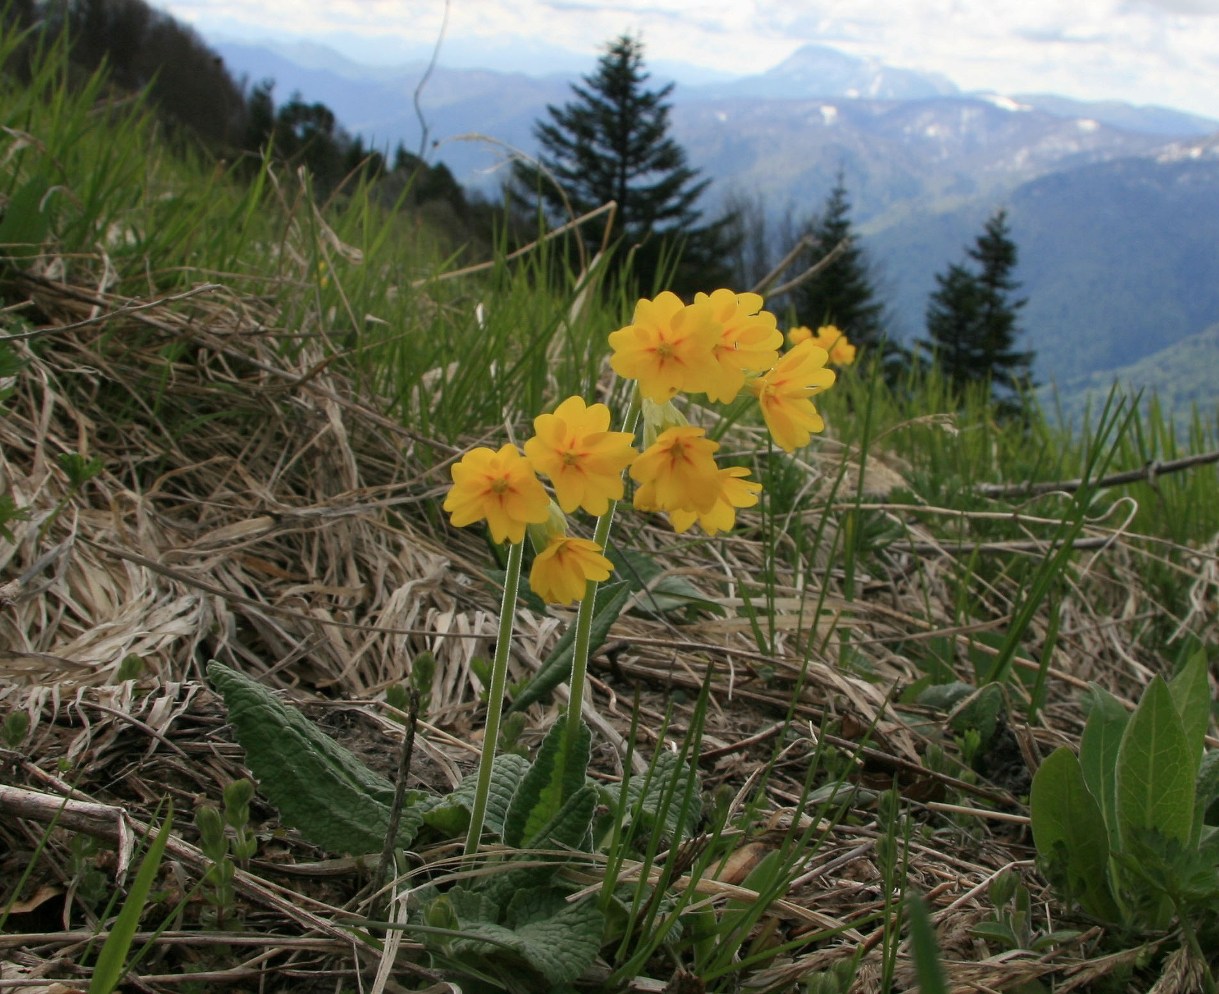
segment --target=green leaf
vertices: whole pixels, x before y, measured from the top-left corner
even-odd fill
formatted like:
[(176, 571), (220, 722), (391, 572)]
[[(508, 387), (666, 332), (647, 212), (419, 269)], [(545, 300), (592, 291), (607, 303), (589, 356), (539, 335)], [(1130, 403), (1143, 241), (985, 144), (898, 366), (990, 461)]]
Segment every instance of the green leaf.
[[(207, 675), (223, 696), (234, 730), (264, 796), (278, 809), (284, 823), (297, 829), (311, 842), (327, 850), (355, 855), (381, 851), (385, 841), (394, 791), (393, 783), (365, 767), (355, 756), (293, 708), (287, 707), (262, 685), (235, 670), (214, 661), (208, 665)], [(408, 791), (401, 815), (397, 845), (409, 848), (423, 822), (423, 813), (435, 800), (421, 791)]]
[(996, 921), (982, 921), (970, 927), (971, 933), (985, 940), (996, 943), (1006, 950), (1012, 950), (1019, 949), (1021, 944), (1011, 926), (1004, 922)]
[(593, 898), (569, 905), (563, 892), (550, 886), (517, 891), (505, 912), (505, 925), (485, 919), (486, 908), (477, 920), (468, 920), (458, 911), (462, 936), (451, 945), (453, 953), (482, 956), (503, 963), (505, 946), (513, 951), (552, 986), (573, 983), (593, 963), (599, 950), (604, 920)]
[(536, 837), (543, 827), (552, 821), (568, 799), (584, 786), (591, 752), (591, 733), (586, 725), (581, 721), (569, 753), (565, 731), (567, 718), (563, 716), (551, 727), (543, 741), (531, 766), (514, 795), (504, 822), (503, 838), (506, 845), (520, 848)]
[(1129, 722), (1118, 750), (1116, 769), (1116, 813), (1123, 850), (1129, 851), (1155, 834), (1184, 843), (1191, 838), (1197, 773), (1200, 757), (1193, 757), (1179, 713), (1173, 703), (1170, 690), (1162, 678), (1156, 675), (1150, 683)]
[(1219, 751), (1208, 751), (1202, 758), (1196, 783), (1193, 833), (1191, 837), (1194, 845), (1199, 844), (1208, 811), (1219, 798)]
[[(494, 757), (485, 818), (485, 827), (502, 838), (504, 819), (513, 796), (529, 768), (529, 761), (517, 754), (505, 753)], [(456, 789), (441, 799), (422, 815), (426, 824), (449, 836), (458, 836), (467, 830), (477, 787), (477, 770), (464, 777)]]
[[(656, 754), (651, 769), (645, 774), (631, 777), (627, 788), (628, 804), (625, 818), (646, 835), (657, 829), (667, 839), (680, 839), (690, 836), (697, 826), (701, 813), (701, 788), (697, 775), (691, 782), (689, 765), (681, 762), (677, 754), (666, 750)], [(601, 788), (610, 808), (615, 811), (619, 804), (620, 786), (608, 783)], [(847, 789), (839, 786), (838, 790), (845, 795)], [(688, 797), (687, 784), (693, 795)]]
[(1211, 695), (1206, 654), (1203, 649), (1192, 654), (1180, 671), (1168, 682), (1173, 703), (1181, 719), (1191, 755), (1200, 756), (1204, 747), (1205, 736), (1211, 720)]
[(911, 945), (914, 957), (918, 989), (922, 994), (948, 994), (949, 988), (945, 975), (930, 914), (923, 899), (917, 895), (910, 894), (905, 901), (909, 920)]
[(171, 799), (164, 821), (141, 862), (140, 867), (121, 910), (99, 954), (87, 994), (109, 994), (117, 988), (125, 972), (124, 965), (152, 887), (155, 882), (172, 827), (173, 811)]
[(938, 683), (927, 686), (917, 695), (916, 704), (946, 713), (950, 711), (960, 702), (974, 692), (974, 687), (970, 684), (960, 681), (955, 681), (947, 683)]
[(48, 193), (54, 189), (43, 175), (39, 174), (28, 181), (10, 196), (3, 212), (0, 216), (0, 246), (39, 246), (44, 242), (49, 232), (50, 222), (47, 210), (49, 197)]
[(955, 733), (962, 735), (971, 728), (977, 730), (983, 745), (990, 742), (999, 726), (1000, 719), (1005, 709), (1005, 700), (1003, 688), (1000, 684), (992, 682), (984, 685), (956, 704), (947, 718), (949, 725)]
[(1103, 820), (1108, 830), (1110, 852), (1120, 846), (1116, 808), (1116, 776), (1117, 756), (1122, 736), (1129, 721), (1130, 714), (1118, 700), (1102, 688), (1094, 684), (1091, 688), (1091, 704), (1081, 741), (1079, 759), (1085, 783), (1099, 806)]
[(597, 788), (591, 784), (585, 784), (566, 800), (558, 812), (533, 835), (525, 837), (523, 849), (557, 849), (586, 850), (598, 797)]
[(606, 554), (614, 564), (616, 573), (625, 577), (632, 591), (640, 595), (633, 609), (638, 612), (658, 617), (674, 612), (696, 609), (718, 614), (725, 613), (722, 606), (708, 599), (688, 578), (678, 575), (664, 575), (665, 566), (652, 557), (638, 551), (611, 546)]
[(1032, 832), (1047, 878), (1070, 899), (1077, 900), (1093, 916), (1110, 921), (1119, 920), (1119, 912), (1109, 886), (1109, 838), (1097, 801), (1086, 785), (1079, 761), (1068, 747), (1060, 747), (1040, 765), (1033, 778), (1030, 797)]
[(474, 887), (454, 886), (447, 894), (448, 905), (457, 917), (460, 928), (481, 922), (498, 923), (500, 916), (500, 909), (497, 903), (480, 888)]
[[(575, 624), (568, 627), (550, 654), (533, 677), (515, 696), (507, 709), (508, 713), (519, 711), (544, 698), (557, 686), (569, 678), (572, 666)], [(626, 583), (604, 584), (598, 589), (590, 636), (590, 654), (595, 653), (605, 641), (612, 626), (617, 620), (631, 595), (630, 587)]]

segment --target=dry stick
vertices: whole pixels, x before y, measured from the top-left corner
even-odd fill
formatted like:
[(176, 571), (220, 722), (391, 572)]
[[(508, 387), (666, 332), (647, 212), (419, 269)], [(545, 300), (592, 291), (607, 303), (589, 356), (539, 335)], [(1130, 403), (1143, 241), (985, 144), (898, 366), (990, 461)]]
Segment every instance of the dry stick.
[[(326, 952), (345, 951), (351, 946), (349, 940), (341, 943), (333, 939), (232, 932), (205, 933), (193, 931), (164, 931), (160, 932), (136, 932), (132, 938), (133, 943), (152, 942), (159, 945), (222, 946), (263, 946), (286, 950)], [(92, 941), (103, 941), (109, 937), (110, 931), (73, 930), (56, 932), (0, 934), (0, 949), (15, 946), (75, 945)]]
[[(1044, 554), (1055, 543), (1030, 540), (1012, 540), (1010, 541), (975, 543), (897, 542), (891, 543), (886, 549), (896, 552), (918, 555), (927, 555), (941, 553), (957, 554), (974, 553), (1019, 553)], [(1097, 536), (1076, 539), (1068, 543), (1072, 549), (1090, 549), (1103, 548), (1113, 542), (1113, 537)]]
[[(201, 285), (178, 294), (140, 303), (132, 302), (119, 306), (116, 310), (110, 311), (66, 325), (58, 325), (36, 329), (30, 332), (1, 335), (0, 341), (28, 340), (45, 335), (57, 334), (105, 322), (111, 319), (151, 309), (223, 288), (220, 284), (209, 284)], [(109, 302), (103, 298), (92, 301), (100, 307)]]
[[(1091, 482), (1092, 486), (1102, 488), (1140, 481), (1154, 482), (1157, 476), (1180, 471), (1200, 465), (1219, 462), (1219, 449), (1166, 462), (1152, 461), (1140, 469), (1120, 472)], [(984, 497), (1011, 497), (1043, 495), (1054, 492), (1075, 492), (1086, 484), (1081, 478), (1065, 481), (1036, 483), (1028, 482), (1014, 485), (992, 484), (983, 484), (976, 487), (975, 491)]]
[[(412, 686), (409, 691), (408, 702), (408, 715), (403, 746), (400, 753), (394, 797), (390, 811), (385, 843), (374, 880), (374, 892), (379, 891), (388, 878), (390, 868), (394, 861), (394, 854), (404, 800), (405, 788), (411, 765), (420, 701), (418, 689)], [(389, 918), (389, 900), (386, 905), (386, 918)]]
[(410, 287), (417, 289), (435, 282), (457, 278), (488, 270), (501, 262), (511, 261), (533, 250), (542, 244), (578, 227), (603, 214), (616, 211), (618, 205), (613, 200), (597, 208), (556, 228), (530, 243), (504, 256), (502, 260), (493, 260), (413, 281)]
[[(820, 273), (830, 265), (850, 247), (850, 238), (845, 238), (819, 260), (802, 273), (783, 284), (768, 291), (770, 297), (777, 297), (792, 290)], [(794, 259), (804, 249), (812, 244), (807, 236), (799, 241), (773, 271), (761, 280), (753, 292), (762, 292)]]
[(804, 249), (811, 249), (815, 243), (811, 235), (802, 236), (773, 269), (768, 273), (749, 291), (763, 295), (770, 286), (795, 259)]

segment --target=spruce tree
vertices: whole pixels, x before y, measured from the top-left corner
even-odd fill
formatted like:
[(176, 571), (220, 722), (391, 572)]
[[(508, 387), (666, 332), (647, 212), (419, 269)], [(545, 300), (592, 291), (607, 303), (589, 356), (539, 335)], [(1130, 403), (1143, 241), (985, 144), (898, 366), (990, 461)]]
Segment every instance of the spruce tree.
[(595, 72), (572, 86), (575, 99), (560, 107), (548, 105), (548, 118), (535, 126), (541, 169), (531, 162), (515, 162), (510, 194), (517, 207), (540, 204), (549, 219), (559, 223), (613, 201), (618, 205), (614, 219), (581, 227), (582, 236), (591, 250), (599, 247), (610, 223), (609, 237), (623, 240), (625, 249), (633, 254), (634, 271), (644, 287), (650, 288), (656, 272), (677, 251), (683, 251), (683, 270), (689, 278), (697, 268), (704, 279), (692, 288), (709, 290), (722, 270), (719, 224), (703, 225), (696, 203), (710, 182), (688, 165), (685, 151), (669, 134), (671, 84), (649, 90), (642, 41), (625, 35), (608, 44)]
[(796, 289), (794, 295), (798, 321), (814, 329), (823, 324), (834, 324), (855, 344), (867, 349), (880, 345), (884, 336), (883, 323), (883, 304), (879, 302), (871, 279), (869, 262), (859, 242), (850, 217), (850, 204), (843, 176), (840, 172), (819, 217), (813, 222), (809, 233), (815, 242), (814, 259), (823, 257), (845, 241), (847, 245), (831, 264)]
[(998, 391), (1000, 407), (1011, 411), (1019, 407), (1019, 394), (1032, 385), (1030, 376), (1033, 353), (1016, 349), (1018, 312), (1028, 301), (1014, 296), (1020, 285), (1013, 276), (1019, 253), (1010, 233), (1005, 210), (999, 210), (989, 219), (967, 255), (977, 266), (976, 271), (964, 264), (953, 264), (946, 273), (936, 275), (937, 289), (930, 297), (926, 316), (928, 339), (920, 343), (931, 350), (940, 368), (959, 391), (970, 383), (985, 382)]

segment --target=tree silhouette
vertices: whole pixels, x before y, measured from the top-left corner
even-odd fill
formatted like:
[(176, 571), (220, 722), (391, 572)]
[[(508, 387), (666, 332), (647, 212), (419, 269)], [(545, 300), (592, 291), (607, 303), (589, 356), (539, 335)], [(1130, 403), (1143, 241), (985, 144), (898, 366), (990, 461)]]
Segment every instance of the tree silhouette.
[(1020, 407), (1020, 394), (1032, 385), (1030, 377), (1033, 353), (1016, 349), (1018, 312), (1028, 301), (1014, 296), (1020, 285), (1012, 276), (1018, 260), (1018, 249), (1010, 235), (1006, 211), (1000, 210), (991, 216), (967, 256), (977, 267), (976, 271), (965, 264), (952, 264), (945, 273), (936, 275), (937, 288), (929, 300), (926, 318), (928, 339), (919, 343), (932, 352), (939, 366), (958, 391), (975, 382), (988, 383), (1004, 410), (1013, 411)]
[(710, 285), (724, 270), (718, 237), (720, 224), (702, 225), (697, 202), (710, 182), (688, 165), (684, 149), (668, 134), (672, 82), (658, 89), (648, 89), (641, 41), (625, 35), (608, 44), (595, 72), (572, 87), (575, 99), (560, 107), (548, 105), (548, 119), (538, 122), (534, 133), (541, 147), (539, 165), (518, 160), (509, 190), (517, 206), (540, 206), (550, 221), (565, 221), (613, 201), (618, 206), (614, 218), (582, 227), (582, 236), (591, 250), (599, 246), (607, 231), (611, 238), (621, 238), (634, 257), (634, 269), (642, 284), (647, 285), (678, 248), (684, 250), (682, 272), (687, 278), (702, 277), (695, 289), (714, 289)]
[(846, 244), (829, 265), (794, 291), (795, 309), (799, 322), (812, 328), (825, 324), (834, 324), (855, 344), (873, 350), (884, 338), (882, 303), (878, 301), (870, 272), (870, 265), (850, 219), (850, 204), (843, 176), (840, 172), (820, 214), (813, 222), (808, 233), (814, 241), (814, 261), (833, 251), (842, 243)]

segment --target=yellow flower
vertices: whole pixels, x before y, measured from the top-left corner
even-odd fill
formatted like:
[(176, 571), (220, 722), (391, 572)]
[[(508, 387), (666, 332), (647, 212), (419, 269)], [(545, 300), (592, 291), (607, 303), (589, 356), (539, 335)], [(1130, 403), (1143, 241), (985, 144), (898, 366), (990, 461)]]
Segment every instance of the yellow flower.
[(451, 515), (451, 523), (458, 528), (486, 519), (495, 542), (522, 542), (527, 524), (545, 522), (549, 515), (550, 499), (531, 466), (514, 445), (506, 444), (497, 452), (485, 447), (474, 448), (450, 468), (453, 484), (442, 505)]
[(762, 488), (762, 483), (743, 479), (749, 475), (749, 469), (742, 467), (728, 467), (718, 470), (718, 491), (716, 501), (709, 511), (701, 513), (680, 509), (671, 511), (669, 517), (674, 528), (678, 533), (685, 532), (697, 522), (708, 535), (714, 535), (718, 532), (730, 530), (735, 525), (736, 509), (755, 506), (758, 502), (758, 494)]
[(832, 386), (836, 378), (834, 371), (824, 368), (829, 356), (825, 350), (808, 340), (797, 345), (779, 359), (773, 369), (752, 382), (751, 389), (759, 401), (764, 419), (777, 445), (789, 452), (808, 444), (812, 433), (823, 431), (824, 423), (811, 401), (812, 396)]
[(613, 569), (611, 561), (602, 554), (601, 547), (591, 540), (556, 535), (535, 558), (530, 573), (530, 586), (535, 593), (548, 603), (569, 604), (584, 597), (587, 581), (602, 581), (608, 579)]
[(763, 297), (753, 293), (738, 294), (726, 289), (718, 289), (709, 296), (703, 293), (695, 294), (695, 303), (709, 301), (715, 319), (721, 326), (720, 340), (713, 349), (720, 371), (719, 377), (706, 390), (709, 401), (729, 404), (738, 394), (746, 379), (746, 372), (760, 373), (770, 368), (776, 361), (783, 337), (777, 329), (774, 315), (762, 309)]
[(856, 346), (851, 344), (844, 333), (834, 325), (825, 325), (818, 328), (816, 332), (810, 335), (811, 339), (814, 343), (827, 351), (830, 363), (843, 366), (852, 364), (856, 356)]
[(667, 429), (638, 458), (631, 467), (630, 474), (640, 485), (635, 497), (635, 506), (640, 509), (669, 511), (683, 509), (706, 512), (715, 504), (718, 494), (718, 471), (713, 455), (720, 445), (704, 437), (704, 429), (687, 426)]
[(806, 326), (796, 326), (789, 330), (786, 337), (789, 345), (794, 346), (813, 337), (813, 332)]
[(622, 377), (637, 380), (642, 397), (662, 403), (670, 399), (679, 392), (702, 392), (719, 376), (719, 366), (713, 354), (721, 333), (708, 299), (685, 307), (675, 294), (665, 290), (653, 300), (641, 299), (637, 304), (632, 323), (610, 334), (609, 342), (613, 350), (610, 366)]
[(582, 506), (588, 513), (599, 516), (607, 512), (611, 500), (621, 499), (624, 491), (622, 472), (638, 455), (631, 447), (632, 433), (609, 431), (610, 411), (603, 403), (586, 406), (582, 398), (574, 396), (564, 401), (553, 414), (542, 414), (534, 419), (535, 436), (524, 443), (524, 451), (536, 471), (546, 475), (552, 480), (559, 507), (567, 514)]

